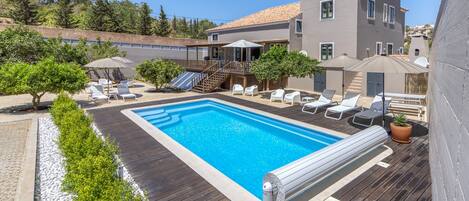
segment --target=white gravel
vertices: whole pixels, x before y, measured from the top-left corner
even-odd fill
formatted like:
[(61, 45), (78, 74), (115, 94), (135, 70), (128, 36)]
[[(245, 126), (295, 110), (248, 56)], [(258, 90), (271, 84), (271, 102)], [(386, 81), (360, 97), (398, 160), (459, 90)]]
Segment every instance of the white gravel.
[[(73, 196), (67, 193), (61, 191), (61, 186), (65, 173), (65, 160), (60, 151), (57, 143), (59, 135), (58, 129), (53, 122), (51, 117), (43, 117), (39, 119), (39, 133), (36, 169), (37, 170), (36, 177), (35, 200), (42, 200), (47, 201), (51, 200), (64, 201), (72, 200)], [(120, 162), (119, 165), (122, 170), (122, 177), (131, 184), (135, 192), (136, 192), (143, 196), (144, 194), (125, 167)], [(104, 139), (101, 133), (94, 124), (93, 127), (95, 132)], [(116, 156), (119, 161), (121, 160)]]
[(61, 153), (57, 144), (59, 133), (58, 129), (50, 117), (39, 118), (38, 148), (37, 152), (36, 177), (35, 200), (42, 200), (46, 201), (53, 200), (64, 200), (62, 201), (72, 200), (72, 195), (61, 191), (61, 187), (62, 181), (65, 174), (65, 160)]

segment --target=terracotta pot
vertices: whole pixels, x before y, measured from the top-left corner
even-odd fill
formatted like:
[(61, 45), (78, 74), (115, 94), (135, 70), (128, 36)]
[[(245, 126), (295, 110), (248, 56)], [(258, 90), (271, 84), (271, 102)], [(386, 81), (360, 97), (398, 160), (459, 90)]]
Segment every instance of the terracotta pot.
[(390, 124), (390, 125), (392, 136), (393, 141), (403, 144), (407, 144), (411, 143), (411, 139), (410, 139), (412, 131), (412, 125), (408, 124), (407, 123), (405, 127), (399, 126), (397, 126), (393, 123)]

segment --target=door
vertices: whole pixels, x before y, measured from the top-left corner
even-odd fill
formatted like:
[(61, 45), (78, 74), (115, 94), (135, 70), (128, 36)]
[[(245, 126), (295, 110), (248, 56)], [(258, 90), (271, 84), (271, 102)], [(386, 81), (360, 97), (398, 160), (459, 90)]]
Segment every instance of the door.
[(372, 97), (377, 95), (382, 92), (383, 92), (383, 74), (381, 73), (367, 73), (367, 96), (368, 96)]
[(326, 71), (322, 71), (324, 72), (316, 73), (314, 75), (314, 91), (317, 92), (323, 92), (326, 88)]

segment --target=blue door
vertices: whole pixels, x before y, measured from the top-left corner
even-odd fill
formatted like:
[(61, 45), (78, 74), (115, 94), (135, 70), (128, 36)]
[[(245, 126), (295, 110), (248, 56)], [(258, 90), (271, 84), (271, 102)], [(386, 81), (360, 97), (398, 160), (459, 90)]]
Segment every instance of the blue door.
[(383, 74), (381, 73), (367, 73), (367, 96), (375, 96), (382, 92), (383, 92)]
[(314, 74), (314, 91), (317, 92), (323, 92), (326, 87), (326, 71), (322, 71), (322, 72)]

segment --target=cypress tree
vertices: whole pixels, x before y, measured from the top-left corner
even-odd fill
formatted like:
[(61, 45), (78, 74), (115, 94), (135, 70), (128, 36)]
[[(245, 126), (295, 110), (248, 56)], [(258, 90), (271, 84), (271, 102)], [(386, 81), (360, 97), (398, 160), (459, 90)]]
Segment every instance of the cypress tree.
[(151, 10), (147, 3), (143, 3), (143, 4), (140, 10), (139, 17), (139, 24), (138, 33), (144, 35), (151, 35), (151, 29), (152, 19), (150, 15), (152, 11)]
[(19, 23), (28, 25), (35, 24), (37, 20), (37, 5), (33, 3), (30, 2), (30, 0), (10, 0), (12, 7), (9, 13), (10, 19), (11, 17), (14, 21)]
[(89, 28), (96, 31), (107, 31), (109, 26), (111, 22), (108, 16), (110, 10), (110, 6), (108, 1), (106, 0), (96, 0), (95, 5), (94, 3), (91, 7), (88, 25)]
[(159, 36), (164, 36), (164, 37), (169, 35), (171, 31), (169, 22), (165, 13), (163, 9), (163, 7), (161, 4), (160, 8), (160, 12), (158, 22), (156, 27), (155, 34)]
[(71, 4), (70, 0), (59, 0), (58, 3), (58, 8), (56, 11), (56, 25), (65, 28), (71, 28), (75, 27), (76, 22), (74, 20), (72, 16), (73, 12), (73, 7)]
[(172, 24), (172, 28), (175, 33), (179, 32), (178, 31), (177, 24), (177, 17), (175, 16), (173, 16)]

